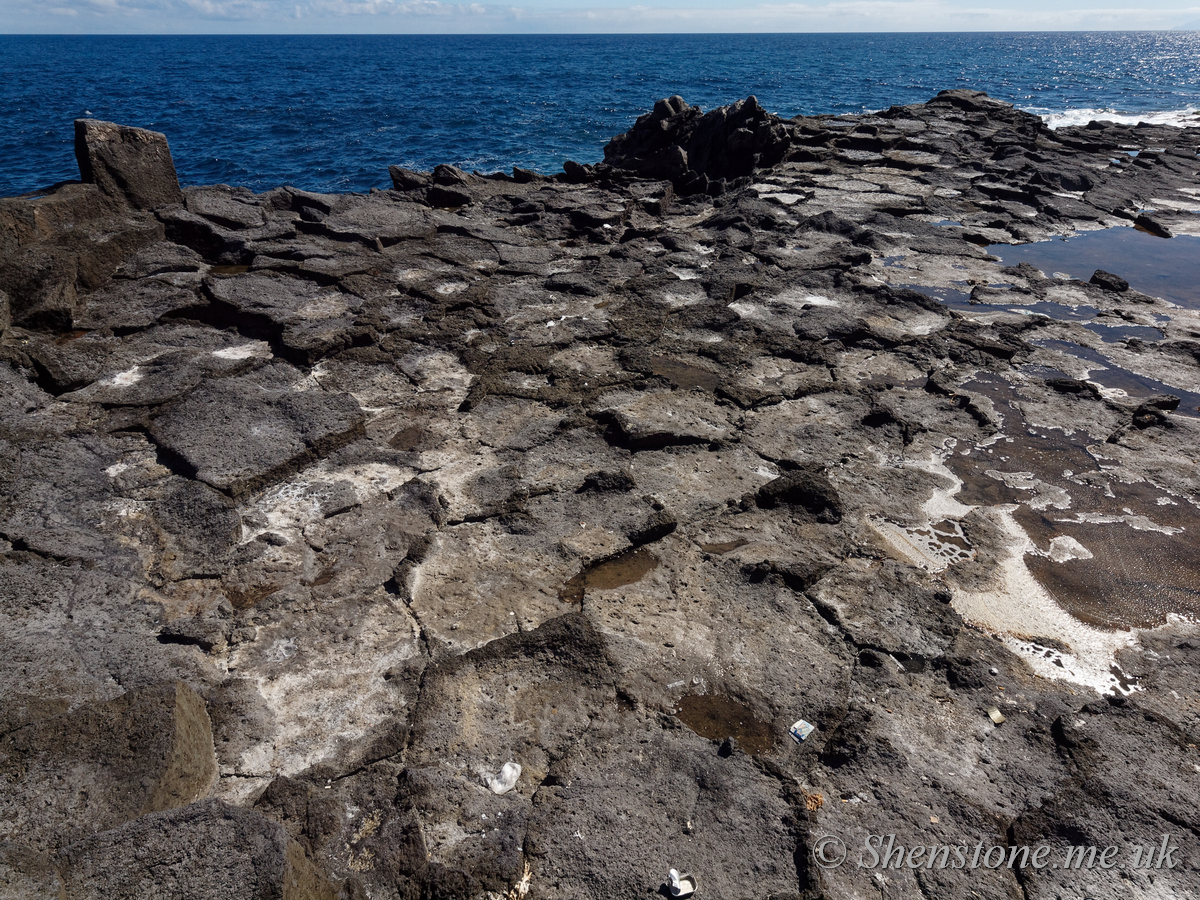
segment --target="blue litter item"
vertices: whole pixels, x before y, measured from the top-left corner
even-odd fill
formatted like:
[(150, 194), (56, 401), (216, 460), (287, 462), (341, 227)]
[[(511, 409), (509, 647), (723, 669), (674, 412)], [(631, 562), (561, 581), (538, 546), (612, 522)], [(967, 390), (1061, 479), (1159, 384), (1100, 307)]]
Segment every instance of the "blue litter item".
[(799, 720), (790, 727), (789, 732), (793, 739), (798, 743), (805, 741), (810, 734), (815, 730), (815, 726), (804, 720)]

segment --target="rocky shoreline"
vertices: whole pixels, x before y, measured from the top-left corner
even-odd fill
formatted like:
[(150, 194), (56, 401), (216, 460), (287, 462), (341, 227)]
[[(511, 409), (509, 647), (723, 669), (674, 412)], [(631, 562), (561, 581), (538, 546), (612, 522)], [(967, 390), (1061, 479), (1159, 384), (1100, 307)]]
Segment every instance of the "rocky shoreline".
[[(561, 175), (391, 171), (394, 189), (355, 196), (178, 185), (164, 136), (87, 119), (76, 123), (81, 181), (0, 202), (0, 473), (0, 898), (624, 898), (669, 893), (667, 870), (695, 875), (702, 898), (1182, 897), (1200, 894), (1200, 644), (1194, 623), (1200, 602), (1200, 287), (1190, 308), (1129, 286), (1117, 259), (1086, 282), (999, 261), (987, 248), (1124, 225), (1184, 243), (1200, 234), (1200, 129), (1106, 124), (1057, 129), (975, 91), (868, 115), (780, 120), (749, 99), (705, 114), (676, 97), (660, 101), (592, 165), (567, 162)], [(1176, 847), (1169, 867), (859, 866), (872, 835), (910, 847), (1072, 848)], [(850, 849), (845, 865), (818, 866), (828, 836)], [(815, 727), (803, 742), (788, 735), (800, 719)]]

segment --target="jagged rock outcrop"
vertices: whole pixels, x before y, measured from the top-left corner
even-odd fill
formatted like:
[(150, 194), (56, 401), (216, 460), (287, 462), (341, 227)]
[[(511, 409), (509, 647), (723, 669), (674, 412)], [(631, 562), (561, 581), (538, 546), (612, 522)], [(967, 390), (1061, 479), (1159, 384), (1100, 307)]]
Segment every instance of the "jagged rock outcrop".
[[(603, 164), (567, 164), (559, 177), (392, 169), (393, 190), (355, 196), (197, 185), (172, 194), (161, 143), (130, 140), (95, 149), (91, 183), (0, 201), (0, 424), (0, 897), (613, 898), (663, 891), (668, 869), (693, 872), (710, 897), (911, 897), (1194, 896), (1200, 889), (1196, 604), (1200, 515), (1200, 299), (1168, 303), (1115, 253), (1089, 281), (998, 261), (996, 245), (1135, 223), (1153, 197), (1155, 232), (1194, 241), (1200, 130), (1106, 124), (1059, 129), (975, 91), (958, 91), (871, 115), (779, 119), (749, 100), (706, 113), (670, 97), (609, 146)], [(1057, 863), (1070, 845), (1134, 847), (1174, 841), (1176, 868), (1108, 870), (858, 866), (869, 835), (911, 846), (1047, 847)], [(829, 869), (814, 854), (826, 836), (847, 844), (849, 862)], [(521, 767), (509, 790), (494, 789), (508, 762)], [(788, 734), (799, 719), (815, 727), (801, 743)]]
[(604, 163), (613, 167), (634, 171), (646, 177), (671, 180), (682, 194), (703, 192), (725, 180), (751, 175), (756, 168), (769, 168), (782, 160), (791, 144), (791, 129), (789, 124), (763, 110), (754, 97), (702, 114), (698, 108), (690, 106), (679, 96), (657, 101), (651, 112), (639, 118), (631, 130), (614, 138), (605, 148)]
[[(931, 146), (924, 136), (917, 138), (911, 128), (888, 128), (888, 119), (912, 124), (914, 107), (895, 107), (879, 114), (877, 122), (848, 128), (829, 126), (832, 117), (797, 117), (787, 121), (762, 109), (754, 96), (705, 113), (676, 96), (658, 101), (650, 113), (640, 116), (631, 130), (612, 139), (605, 148), (604, 164), (648, 177), (670, 180), (680, 194), (707, 193), (720, 196), (729, 182), (785, 161), (812, 162), (822, 157), (821, 149), (842, 151), (845, 158), (866, 162), (884, 150), (918, 150)], [(1014, 158), (1023, 158), (1022, 146), (1032, 146), (1047, 130), (1039, 118), (976, 91), (957, 89), (942, 92), (916, 112), (916, 116), (942, 117), (972, 114), (987, 121), (986, 143), (1011, 164)], [(1085, 175), (1058, 171), (1040, 176), (1053, 186), (1073, 190), (1090, 183)]]

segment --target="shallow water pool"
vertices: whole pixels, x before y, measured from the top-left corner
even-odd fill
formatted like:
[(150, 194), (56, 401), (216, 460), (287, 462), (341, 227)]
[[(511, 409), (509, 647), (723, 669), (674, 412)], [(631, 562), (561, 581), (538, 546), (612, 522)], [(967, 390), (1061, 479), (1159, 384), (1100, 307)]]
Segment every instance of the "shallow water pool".
[(1021, 245), (995, 244), (987, 248), (987, 253), (1000, 258), (1005, 267), (1028, 263), (1049, 276), (1059, 274), (1085, 281), (1089, 280), (1095, 270), (1102, 269), (1125, 279), (1133, 289), (1191, 309), (1200, 309), (1200, 237), (1180, 235), (1166, 240), (1132, 227), (1119, 227), (1102, 230), (1077, 233), (1069, 237)]

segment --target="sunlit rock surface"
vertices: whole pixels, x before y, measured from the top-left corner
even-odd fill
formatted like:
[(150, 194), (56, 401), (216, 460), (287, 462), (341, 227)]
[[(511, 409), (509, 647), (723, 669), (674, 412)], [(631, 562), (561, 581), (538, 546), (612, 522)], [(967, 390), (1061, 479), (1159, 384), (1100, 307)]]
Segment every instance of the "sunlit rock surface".
[[(854, 117), (778, 119), (750, 99), (708, 114), (670, 97), (609, 146), (603, 164), (568, 164), (559, 178), (392, 170), (396, 190), (344, 196), (206, 186), (171, 193), (159, 142), (91, 122), (79, 132), (93, 182), (0, 201), (0, 687), (0, 897), (615, 898), (665, 892), (668, 869), (694, 874), (705, 897), (1182, 897), (1200, 894), (1197, 608), (1200, 596), (1200, 289), (1161, 298), (1115, 250), (1095, 278), (1004, 264), (985, 248), (1135, 224), (1184, 259), (1200, 236), (1200, 130), (1102, 124), (1058, 130), (974, 91), (951, 91), (921, 105)], [(1050, 847), (1057, 863), (1068, 846), (1174, 847), (1175, 868), (860, 867), (872, 834), (911, 846)], [(822, 869), (812, 853), (830, 835), (850, 848), (845, 865)], [(509, 762), (521, 767), (510, 791), (489, 788)], [(116, 151), (86, 143), (94, 134), (126, 135)], [(802, 744), (787, 732), (801, 718), (816, 728)], [(112, 173), (124, 166), (133, 182), (118, 196)]]

